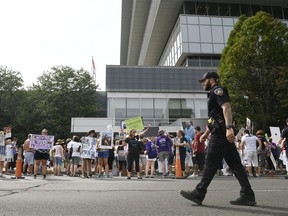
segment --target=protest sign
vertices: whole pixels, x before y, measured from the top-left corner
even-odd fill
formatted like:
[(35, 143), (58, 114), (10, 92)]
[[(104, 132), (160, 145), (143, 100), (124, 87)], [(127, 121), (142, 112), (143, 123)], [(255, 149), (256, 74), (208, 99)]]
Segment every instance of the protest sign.
[(142, 131), (144, 128), (143, 122), (141, 116), (138, 116), (138, 117), (127, 119), (125, 120), (126, 126), (128, 131), (133, 129), (137, 131)]
[(10, 127), (5, 127), (4, 130), (5, 134), (5, 138), (11, 138), (12, 136), (12, 128)]
[(274, 157), (273, 154), (270, 154), (270, 158), (272, 162), (275, 169), (277, 168), (277, 165)]
[(93, 137), (86, 137), (82, 140), (81, 157), (81, 158), (88, 159), (95, 159), (96, 157), (96, 147), (97, 139)]
[(241, 128), (237, 134), (236, 137), (236, 141), (241, 140), (242, 134), (244, 133), (245, 129), (246, 128)]
[(37, 149), (52, 149), (54, 142), (54, 136), (44, 135), (30, 134), (30, 148)]
[(126, 125), (125, 121), (120, 121), (120, 129), (123, 130), (127, 128)]
[(102, 149), (112, 149), (113, 137), (113, 132), (111, 131), (107, 132), (101, 132), (100, 135), (100, 144), (99, 148)]
[(112, 124), (108, 124), (110, 125), (107, 125), (107, 131), (113, 131), (113, 127)]
[(280, 140), (281, 136), (280, 128), (278, 127), (270, 127), (271, 136), (273, 141), (274, 142), (276, 143)]

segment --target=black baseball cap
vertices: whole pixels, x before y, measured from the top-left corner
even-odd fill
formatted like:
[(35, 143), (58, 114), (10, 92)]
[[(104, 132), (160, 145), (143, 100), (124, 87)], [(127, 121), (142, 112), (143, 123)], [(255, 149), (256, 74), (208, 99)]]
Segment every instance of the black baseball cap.
[(204, 74), (202, 79), (198, 81), (201, 83), (202, 83), (207, 79), (214, 78), (215, 79), (219, 79), (219, 75), (215, 72), (211, 71), (213, 72), (207, 72)]

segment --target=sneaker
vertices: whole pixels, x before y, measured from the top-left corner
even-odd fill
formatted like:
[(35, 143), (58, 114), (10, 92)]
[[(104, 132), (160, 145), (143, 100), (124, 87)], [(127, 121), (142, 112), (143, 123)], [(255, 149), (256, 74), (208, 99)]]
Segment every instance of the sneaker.
[(198, 176), (198, 174), (193, 174), (188, 177), (189, 178), (199, 177)]
[(151, 174), (150, 178), (154, 178), (153, 174), (152, 176)]
[(104, 176), (102, 174), (97, 174), (99, 175), (96, 177), (100, 178)]
[(145, 178), (149, 178), (148, 174), (147, 176), (146, 174)]
[(85, 176), (81, 175), (81, 178), (83, 179), (87, 178)]
[(31, 173), (27, 173), (24, 175), (28, 176), (31, 176)]
[(128, 176), (127, 179), (130, 180), (132, 178)]
[(1, 173), (0, 178), (7, 178), (2, 174)]
[(251, 198), (239, 197), (238, 199), (231, 201), (230, 202), (231, 205), (239, 205), (252, 206), (256, 205), (255, 198)]
[(169, 176), (174, 176), (174, 174), (173, 173), (169, 173), (168, 177)]
[(43, 179), (46, 179), (46, 175), (43, 175)]
[(34, 175), (33, 179), (36, 179), (37, 177), (38, 176)]
[(109, 174), (105, 177), (109, 178), (113, 178), (113, 175), (111, 174)]
[(142, 176), (139, 176), (138, 179), (143, 179)]
[(183, 197), (197, 204), (198, 205), (202, 205), (202, 202), (204, 198), (205, 197), (201, 198), (199, 192), (196, 190), (191, 191), (187, 191), (181, 190), (180, 193)]

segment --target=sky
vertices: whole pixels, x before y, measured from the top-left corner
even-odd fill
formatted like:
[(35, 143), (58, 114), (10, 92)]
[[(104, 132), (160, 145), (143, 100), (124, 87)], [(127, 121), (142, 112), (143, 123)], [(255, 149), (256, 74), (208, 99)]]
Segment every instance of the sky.
[(96, 68), (96, 81), (100, 86), (101, 90), (105, 90), (105, 75), (106, 65), (119, 65), (120, 61), (120, 38), (121, 16), (121, 0), (19, 0), (0, 0), (0, 21), (1, 25), (0, 42), (0, 65), (5, 66), (13, 70), (21, 72), (25, 86), (29, 86), (33, 83), (37, 81), (37, 78), (54, 66), (70, 66), (76, 69), (84, 68), (90, 72), (92, 68), (92, 56), (93, 56)]

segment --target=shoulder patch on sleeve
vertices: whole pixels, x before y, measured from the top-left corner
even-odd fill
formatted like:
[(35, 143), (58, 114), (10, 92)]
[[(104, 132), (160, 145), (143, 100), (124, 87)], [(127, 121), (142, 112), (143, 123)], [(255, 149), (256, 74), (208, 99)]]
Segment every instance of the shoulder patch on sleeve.
[(223, 94), (223, 89), (221, 88), (217, 88), (214, 90), (214, 94), (219, 95), (217, 96), (222, 96)]

